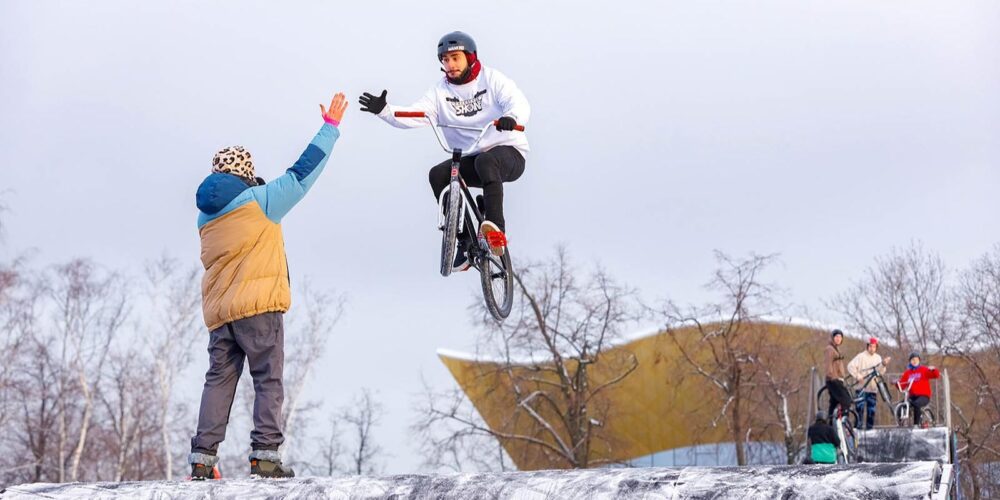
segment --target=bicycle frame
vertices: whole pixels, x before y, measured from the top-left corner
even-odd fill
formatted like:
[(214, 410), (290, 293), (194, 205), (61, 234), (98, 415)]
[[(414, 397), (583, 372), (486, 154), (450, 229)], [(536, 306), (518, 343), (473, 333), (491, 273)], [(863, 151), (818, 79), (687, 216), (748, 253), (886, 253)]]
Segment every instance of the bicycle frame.
[(851, 429), (851, 425), (845, 425), (846, 411), (841, 407), (839, 410), (838, 414), (834, 419), (834, 424), (835, 430), (840, 441), (840, 452), (843, 457), (845, 465), (851, 461), (849, 450), (847, 439), (849, 433), (853, 443), (849, 446), (857, 446), (855, 441), (856, 437)]
[[(863, 390), (870, 383), (875, 380), (877, 391), (880, 396), (887, 405), (891, 407), (895, 404), (892, 400), (891, 395), (888, 390), (888, 387), (882, 374), (878, 372), (878, 366), (872, 367), (869, 373), (859, 385), (859, 390)], [(856, 404), (864, 399), (857, 397), (854, 400)]]
[(901, 402), (897, 404), (897, 407), (903, 408), (902, 415), (898, 414), (896, 415), (899, 420), (906, 420), (910, 418), (910, 410), (912, 405), (909, 401), (909, 394), (914, 381), (911, 377), (905, 389), (902, 388), (902, 384), (898, 381), (896, 383), (897, 388), (901, 392), (902, 398)]

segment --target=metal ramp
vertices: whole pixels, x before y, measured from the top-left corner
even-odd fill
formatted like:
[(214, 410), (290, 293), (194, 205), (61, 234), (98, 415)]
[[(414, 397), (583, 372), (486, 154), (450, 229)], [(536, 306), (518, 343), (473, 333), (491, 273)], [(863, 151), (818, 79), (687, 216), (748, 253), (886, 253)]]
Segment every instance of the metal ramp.
[(285, 480), (236, 479), (204, 482), (164, 481), (111, 483), (33, 484), (11, 487), (0, 494), (0, 499), (101, 499), (162, 500), (197, 498), (226, 499), (523, 499), (730, 499), (737, 500), (776, 499), (852, 499), (865, 498), (940, 499), (941, 465), (934, 461), (899, 463), (872, 463), (845, 465), (641, 468), (596, 469), (472, 474), (406, 475), (380, 477), (300, 478)]
[[(937, 466), (934, 492), (930, 498), (937, 500), (960, 497), (958, 481), (959, 475), (957, 460), (957, 437), (952, 430), (951, 397), (950, 379), (947, 369), (943, 369), (941, 378), (931, 381), (934, 385), (932, 405), (936, 412), (936, 426), (925, 429), (920, 428), (891, 426), (877, 426), (872, 430), (856, 431), (856, 459), (859, 464), (894, 464), (934, 462)], [(895, 422), (892, 406), (881, 403), (877, 408), (876, 422)], [(809, 376), (811, 394), (816, 394), (823, 383), (815, 366)], [(806, 418), (807, 426), (820, 406), (814, 397), (808, 406)]]
[(893, 463), (923, 461), (936, 461), (942, 464), (947, 464), (951, 462), (950, 456), (949, 433), (947, 427), (936, 427), (923, 429), (897, 428), (877, 428), (865, 431), (858, 431), (857, 451), (860, 462), (888, 462)]

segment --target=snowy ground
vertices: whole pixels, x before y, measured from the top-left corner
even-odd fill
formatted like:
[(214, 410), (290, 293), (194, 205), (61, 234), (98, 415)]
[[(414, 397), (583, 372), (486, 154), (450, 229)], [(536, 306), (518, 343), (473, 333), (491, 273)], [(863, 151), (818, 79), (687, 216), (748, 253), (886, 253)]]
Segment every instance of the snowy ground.
[(118, 499), (155, 500), (209, 498), (216, 500), (239, 499), (410, 499), (598, 499), (878, 499), (929, 499), (938, 466), (937, 462), (911, 462), (898, 464), (862, 464), (842, 466), (778, 466), (647, 468), (439, 475), (402, 475), (373, 478), (361, 477), (339, 478), (300, 478), (289, 480), (230, 480), (199, 482), (141, 482), (77, 484), (34, 484), (11, 487), (0, 494), (0, 499)]

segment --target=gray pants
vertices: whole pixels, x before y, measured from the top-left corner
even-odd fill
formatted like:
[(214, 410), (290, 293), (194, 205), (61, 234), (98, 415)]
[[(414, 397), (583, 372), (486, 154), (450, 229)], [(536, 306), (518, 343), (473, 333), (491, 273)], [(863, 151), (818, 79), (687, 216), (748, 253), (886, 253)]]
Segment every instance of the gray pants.
[(255, 450), (277, 450), (283, 442), (282, 427), (284, 339), (282, 312), (261, 314), (229, 323), (211, 332), (209, 343), (210, 367), (207, 372), (201, 402), (197, 432), (191, 441), (191, 452), (216, 455), (220, 443), (224, 440), (237, 385), (243, 369), (244, 359), (248, 362), (254, 385), (255, 395), (253, 414), (254, 429), (251, 433), (251, 447)]

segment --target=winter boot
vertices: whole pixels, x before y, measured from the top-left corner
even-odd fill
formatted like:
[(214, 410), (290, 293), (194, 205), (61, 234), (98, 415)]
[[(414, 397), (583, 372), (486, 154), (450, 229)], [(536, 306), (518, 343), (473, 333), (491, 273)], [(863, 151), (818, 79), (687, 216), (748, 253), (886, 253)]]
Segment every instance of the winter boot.
[(250, 472), (251, 477), (268, 478), (291, 478), (295, 476), (294, 472), (291, 467), (282, 465), (279, 452), (271, 450), (254, 450), (249, 457), (251, 469)]
[(189, 456), (189, 462), (192, 466), (191, 479), (192, 480), (222, 479), (216, 464), (219, 460), (217, 456), (198, 453), (191, 453)]

